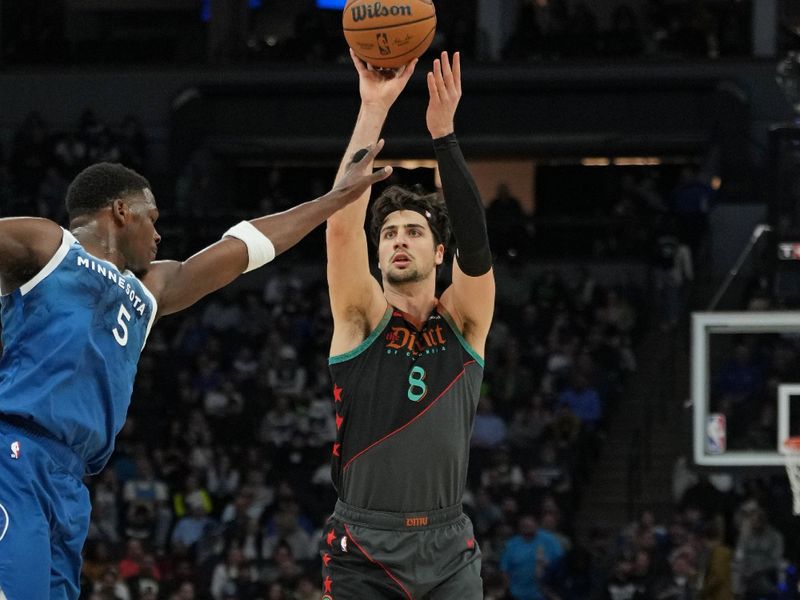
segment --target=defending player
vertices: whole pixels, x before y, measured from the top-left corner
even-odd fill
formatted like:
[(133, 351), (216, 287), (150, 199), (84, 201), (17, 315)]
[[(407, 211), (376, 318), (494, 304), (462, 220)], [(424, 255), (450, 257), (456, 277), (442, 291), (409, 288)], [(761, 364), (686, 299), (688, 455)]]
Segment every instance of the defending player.
[(75, 178), (67, 194), (70, 232), (47, 220), (32, 218), (0, 218), (0, 295), (4, 350), (0, 363), (0, 600), (57, 600), (78, 598), (81, 551), (88, 529), (91, 506), (82, 475), (100, 471), (113, 451), (115, 437), (123, 425), (131, 395), (137, 363), (151, 326), (158, 317), (179, 311), (285, 251), (332, 214), (390, 173), (390, 168), (372, 173), (372, 160), (382, 145), (372, 146), (362, 161), (348, 164), (343, 177), (328, 194), (284, 212), (238, 224), (227, 231), (221, 240), (183, 262), (154, 261), (160, 237), (154, 227), (159, 213), (147, 179), (120, 165), (105, 163), (89, 167)]
[[(333, 450), (333, 477), (340, 498), (321, 539), (325, 599), (381, 599), (482, 600), (479, 551), (469, 519), (462, 512), (461, 501), (465, 486), (470, 436), (483, 373), (483, 352), (493, 313), (495, 288), (483, 206), (454, 135), (454, 116), (461, 94), (459, 53), (454, 54), (452, 68), (445, 52), (427, 76), (430, 96), (426, 119), (439, 165), (446, 211), (436, 195), (423, 196), (396, 186), (388, 189), (373, 205), (371, 231), (377, 247), (382, 286), (370, 275), (367, 242), (363, 227), (369, 194), (328, 219), (327, 234), (328, 263), (327, 272), (334, 323), (330, 360), (338, 434)], [(388, 111), (412, 75), (416, 62), (387, 81), (351, 54), (360, 78), (361, 107), (346, 157), (378, 137)], [(435, 298), (436, 267), (442, 263), (452, 227), (457, 247), (451, 286)]]

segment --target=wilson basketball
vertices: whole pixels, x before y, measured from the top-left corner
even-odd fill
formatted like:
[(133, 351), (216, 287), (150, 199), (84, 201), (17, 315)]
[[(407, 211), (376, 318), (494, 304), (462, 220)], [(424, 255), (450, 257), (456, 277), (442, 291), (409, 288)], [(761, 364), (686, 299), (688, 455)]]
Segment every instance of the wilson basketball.
[(422, 55), (432, 42), (436, 26), (436, 17), (435, 8), (431, 0), (352, 0), (346, 3), (343, 14), (343, 29), (346, 40), (357, 56), (375, 68), (397, 68)]

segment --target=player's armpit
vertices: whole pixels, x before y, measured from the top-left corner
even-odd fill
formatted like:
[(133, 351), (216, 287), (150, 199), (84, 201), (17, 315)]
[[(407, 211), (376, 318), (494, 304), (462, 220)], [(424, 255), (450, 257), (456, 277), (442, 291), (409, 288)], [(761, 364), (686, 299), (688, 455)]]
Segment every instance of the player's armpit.
[(334, 324), (334, 332), (331, 347), (331, 354), (336, 355), (350, 351), (366, 338), (369, 332), (381, 319), (386, 309), (386, 300), (378, 282), (369, 270), (366, 238), (362, 227), (359, 236), (338, 236), (329, 230), (327, 234), (327, 248), (328, 252), (327, 277), (331, 308)]
[(493, 316), (495, 299), (495, 282), (493, 270), (476, 277), (465, 275), (454, 259), (452, 284), (441, 296), (440, 303), (451, 316), (467, 342), (482, 356), (484, 355), (485, 342), (490, 328)]
[(17, 289), (42, 269), (52, 257), (61, 243), (64, 231), (54, 222), (42, 218), (20, 217), (0, 219), (0, 290), (7, 294)]

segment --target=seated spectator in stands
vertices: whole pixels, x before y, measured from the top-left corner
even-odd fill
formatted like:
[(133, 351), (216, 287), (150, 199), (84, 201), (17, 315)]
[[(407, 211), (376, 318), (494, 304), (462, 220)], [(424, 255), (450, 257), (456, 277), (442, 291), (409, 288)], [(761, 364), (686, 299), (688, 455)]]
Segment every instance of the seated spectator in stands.
[(302, 435), (304, 442), (308, 447), (317, 449), (328, 448), (336, 437), (336, 423), (335, 414), (330, 401), (326, 398), (316, 398), (311, 401), (306, 411), (298, 420), (298, 432)]
[(554, 420), (554, 416), (552, 410), (545, 402), (541, 394), (536, 393), (532, 395), (527, 403), (516, 409), (508, 429), (508, 441), (512, 449), (516, 450), (518, 455), (523, 456), (529, 452), (535, 445)]
[(247, 514), (252, 518), (260, 519), (265, 510), (272, 505), (275, 498), (275, 491), (274, 486), (267, 482), (267, 475), (262, 464), (261, 468), (250, 468), (247, 472), (245, 478), (245, 485), (253, 495), (251, 504)]
[(165, 543), (171, 521), (171, 512), (168, 507), (169, 491), (166, 484), (157, 478), (151, 462), (145, 456), (141, 456), (136, 459), (136, 477), (126, 482), (123, 488), (123, 499), (125, 506), (125, 512), (129, 520), (139, 511), (144, 511), (151, 527), (150, 533), (157, 546), (162, 547)]
[(684, 545), (674, 550), (669, 556), (670, 572), (665, 575), (655, 578), (647, 592), (646, 598), (652, 598), (656, 600), (693, 600), (696, 596), (696, 578), (697, 574), (695, 553), (689, 545)]
[(266, 588), (265, 594), (264, 596), (265, 600), (293, 600), (287, 588), (281, 582), (272, 582)]
[(569, 386), (558, 395), (558, 406), (567, 406), (581, 421), (582, 425), (590, 431), (595, 431), (598, 427), (603, 415), (603, 408), (601, 399), (597, 390), (591, 386), (585, 375), (575, 371)]
[(242, 526), (237, 523), (225, 524), (224, 534), (226, 546), (235, 545), (239, 547), (245, 560), (249, 562), (253, 561), (258, 563), (262, 558), (261, 551), (263, 544), (263, 528), (257, 520), (247, 518)]
[(271, 491), (266, 503), (262, 502), (256, 504), (254, 490), (248, 485), (244, 485), (238, 491), (231, 501), (224, 508), (221, 515), (221, 522), (226, 529), (226, 535), (231, 539), (239, 537), (245, 534), (249, 529), (249, 525), (250, 521), (258, 523), (261, 516), (267, 504), (271, 503)]
[(198, 355), (195, 364), (195, 371), (192, 383), (192, 386), (197, 398), (202, 402), (207, 392), (219, 389), (222, 383), (222, 372), (219, 360), (206, 348), (203, 352)]
[(573, 547), (573, 543), (569, 536), (562, 530), (562, 524), (561, 511), (553, 499), (547, 499), (545, 502), (541, 512), (541, 530), (550, 534), (557, 540), (565, 555), (571, 551)]
[(613, 289), (607, 289), (604, 302), (596, 310), (595, 317), (599, 322), (612, 327), (623, 333), (629, 333), (633, 328), (636, 322), (636, 313), (630, 302), (617, 291)]
[(207, 302), (202, 318), (202, 324), (208, 329), (215, 332), (223, 334), (234, 332), (239, 328), (242, 322), (242, 310), (238, 303), (233, 301), (233, 292), (228, 291), (221, 294), (212, 296)]
[(181, 583), (178, 588), (173, 594), (169, 596), (169, 600), (196, 600), (197, 598), (195, 589), (195, 585), (191, 581), (186, 581)]
[(484, 600), (513, 600), (512, 596), (509, 595), (508, 584), (504, 576), (500, 573), (483, 574), (484, 594)]
[(305, 391), (307, 376), (305, 367), (298, 362), (297, 350), (291, 344), (286, 344), (279, 350), (277, 363), (268, 371), (267, 377), (268, 385), (276, 395), (292, 398), (297, 398)]
[(519, 534), (508, 540), (500, 562), (500, 567), (509, 579), (511, 597), (515, 600), (543, 600), (547, 597), (543, 585), (549, 570), (554, 568), (563, 555), (563, 551), (556, 538), (540, 529), (537, 519), (531, 515), (524, 515), (519, 522)]
[(189, 311), (180, 323), (172, 341), (172, 347), (176, 354), (185, 357), (193, 357), (200, 353), (204, 348), (210, 334), (208, 329), (202, 324), (202, 320), (198, 313)]
[(132, 596), (129, 587), (120, 578), (115, 568), (112, 567), (107, 570), (103, 576), (101, 581), (96, 584), (93, 591), (96, 594), (103, 600), (132, 600)]
[(215, 504), (234, 497), (240, 486), (241, 480), (241, 473), (238, 467), (234, 464), (230, 453), (225, 448), (217, 447), (206, 472), (207, 482), (207, 490), (210, 493)]
[(209, 423), (215, 433), (216, 440), (222, 443), (228, 443), (240, 441), (244, 428), (241, 421), (245, 406), (245, 398), (229, 375), (223, 373), (221, 377), (219, 387), (207, 390), (203, 397), (204, 412), (208, 417)]
[(714, 523), (708, 523), (704, 528), (701, 540), (703, 545), (700, 561), (700, 566), (702, 577), (702, 585), (699, 596), (704, 600), (730, 600), (733, 596), (732, 569), (732, 551), (724, 543), (719, 526)]
[(87, 539), (107, 542), (111, 544), (116, 544), (120, 541), (119, 524), (120, 509), (118, 500), (119, 494), (119, 486), (114, 469), (106, 469), (99, 476), (95, 483), (92, 497), (93, 501), (93, 506), (89, 531)]
[(775, 592), (784, 552), (784, 540), (782, 534), (769, 524), (764, 510), (759, 506), (748, 515), (749, 525), (743, 528), (737, 541), (734, 557), (736, 570), (741, 580), (744, 594), (749, 598), (755, 598), (761, 595), (769, 595)]
[(618, 556), (614, 561), (609, 577), (605, 584), (602, 596), (602, 600), (639, 600), (642, 596), (639, 591), (637, 583), (633, 578), (632, 573), (633, 568), (630, 560), (623, 556)]
[(559, 449), (561, 451), (567, 451), (575, 446), (581, 433), (582, 424), (581, 420), (572, 410), (567, 404), (556, 405), (555, 415), (553, 421), (548, 429), (548, 434)]
[(258, 572), (255, 566), (249, 565), (240, 548), (233, 544), (227, 551), (224, 560), (216, 564), (213, 570), (210, 588), (211, 595), (216, 600), (223, 600), (225, 587), (232, 587), (234, 591), (244, 596), (249, 588), (253, 591), (258, 580)]
[(213, 506), (210, 495), (206, 489), (200, 485), (199, 476), (195, 473), (188, 473), (184, 479), (184, 484), (182, 489), (176, 492), (173, 496), (173, 508), (175, 516), (180, 518), (187, 514), (192, 507), (200, 507), (207, 514), (211, 513)]
[(513, 493), (519, 492), (525, 481), (524, 473), (521, 468), (517, 465), (511, 462), (509, 454), (507, 450), (501, 447), (493, 451), (489, 458), (487, 467), (481, 470), (480, 477), (481, 486), (485, 488), (494, 495)]
[(537, 458), (526, 472), (526, 478), (521, 499), (525, 506), (538, 506), (544, 498), (551, 494), (558, 497), (560, 501), (571, 508), (572, 500), (570, 496), (572, 489), (572, 484), (569, 466), (559, 456), (556, 446), (551, 442), (547, 442), (541, 445)]
[(156, 597), (160, 588), (160, 584), (161, 576), (159, 568), (153, 555), (147, 552), (143, 557), (137, 573), (125, 579), (126, 584), (132, 592), (135, 599), (142, 600), (150, 595)]
[(533, 375), (530, 369), (523, 361), (519, 340), (515, 337), (510, 337), (505, 347), (501, 350), (491, 376), (487, 377), (487, 382), (497, 413), (504, 418), (509, 418), (517, 405), (532, 395), (535, 390), (534, 386)]
[(308, 575), (304, 575), (299, 578), (295, 587), (293, 600), (317, 600), (324, 595), (319, 586), (316, 582), (318, 578)]
[(57, 137), (55, 141), (53, 151), (55, 164), (62, 174), (70, 180), (80, 171), (89, 165), (88, 154), (88, 149), (84, 141), (79, 137), (75, 131), (67, 131)]
[(273, 452), (277, 450), (288, 446), (298, 428), (297, 416), (293, 409), (291, 401), (288, 396), (278, 395), (264, 417), (259, 430), (259, 440)]
[(260, 578), (270, 584), (276, 582), (286, 589), (291, 589), (296, 586), (298, 580), (303, 574), (302, 569), (298, 564), (292, 552), (290, 545), (286, 542), (277, 544), (271, 560), (267, 561)]
[[(168, 595), (178, 589), (181, 583), (188, 581), (199, 581), (198, 569), (189, 553), (189, 548), (185, 546), (177, 545), (171, 548), (169, 552), (160, 557), (158, 562), (162, 577), (160, 584), (160, 589), (163, 594)], [(206, 576), (210, 573), (204, 573)]]
[(653, 558), (649, 551), (643, 549), (635, 551), (632, 562), (631, 580), (635, 583), (639, 596), (639, 600), (643, 600), (644, 595), (650, 587), (655, 576), (656, 569), (653, 564)]
[(470, 443), (472, 448), (487, 450), (491, 450), (500, 446), (506, 441), (507, 429), (505, 421), (493, 411), (493, 403), (490, 397), (486, 396), (482, 396), (479, 401), (476, 414), (474, 421), (473, 430)]
[(474, 507), (470, 514), (475, 530), (476, 536), (481, 538), (499, 523), (503, 521), (503, 514), (497, 503), (495, 503), (488, 491), (483, 488), (479, 488), (476, 494)]
[(255, 378), (258, 370), (258, 362), (251, 346), (245, 344), (239, 347), (232, 363), (235, 380), (240, 384), (246, 384)]
[(96, 582), (100, 580), (107, 569), (114, 566), (114, 562), (111, 555), (111, 550), (109, 544), (104, 541), (98, 540), (89, 541), (85, 544), (82, 568), (82, 574), (91, 582)]
[(116, 141), (108, 127), (103, 127), (98, 133), (93, 145), (89, 147), (89, 159), (91, 163), (106, 162), (110, 162), (115, 163), (120, 162), (121, 156), (121, 151)]
[(214, 526), (215, 522), (208, 514), (201, 498), (195, 495), (191, 497), (191, 501), (187, 499), (185, 507), (186, 513), (177, 522), (171, 536), (172, 545), (184, 546), (192, 551), (195, 546)]
[(119, 576), (126, 581), (131, 578), (137, 576), (143, 569), (152, 574), (153, 578), (157, 580), (160, 579), (160, 573), (157, 566), (154, 563), (152, 555), (146, 553), (143, 545), (141, 541), (137, 539), (129, 539), (126, 544), (126, 554), (120, 561), (118, 567)]
[(272, 559), (279, 545), (285, 544), (289, 546), (293, 556), (296, 560), (305, 561), (313, 559), (317, 554), (316, 543), (312, 541), (310, 534), (300, 524), (300, 508), (296, 501), (290, 500), (281, 500), (280, 504), (270, 520), (266, 524), (261, 555), (266, 559)]
[(160, 587), (158, 583), (151, 580), (144, 580), (146, 581), (137, 582), (137, 587), (135, 592), (137, 600), (158, 600)]

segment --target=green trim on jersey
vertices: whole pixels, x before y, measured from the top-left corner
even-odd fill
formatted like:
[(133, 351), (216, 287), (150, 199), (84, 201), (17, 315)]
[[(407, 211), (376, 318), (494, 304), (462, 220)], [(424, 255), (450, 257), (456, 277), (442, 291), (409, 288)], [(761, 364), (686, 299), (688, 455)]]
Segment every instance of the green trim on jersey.
[(383, 330), (391, 318), (393, 313), (393, 307), (389, 304), (382, 319), (375, 329), (371, 332), (369, 336), (354, 349), (346, 353), (334, 356), (330, 356), (328, 360), (329, 365), (341, 363), (354, 358), (366, 350)]
[(461, 333), (452, 320), (449, 314), (444, 311), (439, 311), (439, 313), (446, 321), (455, 334), (462, 346), (476, 361), (483, 369), (485, 366), (485, 361), (470, 345), (463, 337)]

